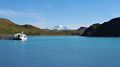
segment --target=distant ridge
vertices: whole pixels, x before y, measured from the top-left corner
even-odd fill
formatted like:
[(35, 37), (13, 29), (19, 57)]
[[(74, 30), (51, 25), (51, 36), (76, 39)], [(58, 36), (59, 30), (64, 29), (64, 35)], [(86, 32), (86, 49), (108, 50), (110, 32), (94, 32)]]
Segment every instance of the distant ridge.
[(28, 24), (22, 25), (20, 25), (16, 24), (8, 19), (4, 18), (0, 18), (0, 35), (10, 34), (14, 34), (19, 32), (24, 31), (25, 34), (30, 35), (79, 35), (79, 31), (77, 30), (63, 30), (57, 31), (46, 29), (41, 29), (34, 26)]
[(116, 17), (118, 18), (114, 18), (108, 21), (103, 23), (104, 24), (94, 24), (92, 25), (88, 28), (86, 30), (82, 35), (83, 36), (89, 36), (102, 37), (120, 37), (120, 17)]
[(71, 30), (66, 27), (68, 26), (57, 25), (59, 26), (54, 26), (53, 30)]
[(55, 31), (57, 30), (42, 29), (36, 27), (28, 24), (22, 25), (15, 24), (15, 23), (9, 20), (4, 18), (0, 18), (0, 36), (3, 35), (10, 34), (14, 34), (19, 32), (24, 31), (25, 34), (30, 35), (79, 35), (84, 36), (99, 37), (120, 37), (120, 17), (116, 17), (118, 18), (114, 18), (108, 21), (103, 23), (103, 24), (96, 23), (92, 25), (87, 28), (88, 27), (80, 27), (79, 29), (75, 30), (59, 30)]

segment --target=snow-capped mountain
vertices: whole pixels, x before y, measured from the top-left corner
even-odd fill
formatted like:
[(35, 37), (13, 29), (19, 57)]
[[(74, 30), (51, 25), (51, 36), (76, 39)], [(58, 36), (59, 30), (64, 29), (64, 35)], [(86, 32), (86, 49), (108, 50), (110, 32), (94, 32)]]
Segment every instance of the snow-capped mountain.
[(54, 26), (54, 28), (52, 29), (57, 30), (69, 30), (66, 26), (58, 25), (59, 26)]

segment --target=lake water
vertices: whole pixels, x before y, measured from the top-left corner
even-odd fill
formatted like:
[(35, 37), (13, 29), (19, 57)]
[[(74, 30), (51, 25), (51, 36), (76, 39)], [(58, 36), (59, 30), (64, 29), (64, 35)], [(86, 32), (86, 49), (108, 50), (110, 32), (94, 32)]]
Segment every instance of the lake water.
[(5, 40), (0, 40), (0, 67), (120, 67), (120, 38), (101, 38), (89, 37), (71, 36), (30, 36), (27, 41), (23, 41)]

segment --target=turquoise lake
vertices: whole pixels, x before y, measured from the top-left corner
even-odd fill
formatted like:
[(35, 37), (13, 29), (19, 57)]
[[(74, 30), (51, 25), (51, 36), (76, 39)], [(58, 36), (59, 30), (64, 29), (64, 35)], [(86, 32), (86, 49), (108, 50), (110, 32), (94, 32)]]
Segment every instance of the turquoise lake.
[(89, 37), (71, 36), (29, 36), (27, 41), (23, 41), (7, 40), (0, 40), (0, 67), (120, 67), (120, 38), (108, 37), (110, 38), (94, 37)]

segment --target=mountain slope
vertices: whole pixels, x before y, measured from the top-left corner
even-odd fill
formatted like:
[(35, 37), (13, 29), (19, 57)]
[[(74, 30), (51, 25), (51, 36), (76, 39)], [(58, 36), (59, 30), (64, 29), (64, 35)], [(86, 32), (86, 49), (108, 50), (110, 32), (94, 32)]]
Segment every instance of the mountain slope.
[[(120, 37), (120, 17), (116, 17), (118, 18), (114, 18), (107, 22), (105, 22), (102, 24), (96, 27), (99, 27), (97, 29), (93, 29), (90, 27), (87, 29), (83, 35), (84, 36), (90, 36), (103, 37)], [(89, 33), (91, 34), (86, 34)], [(92, 24), (92, 26), (93, 26), (93, 25)]]
[(78, 35), (79, 33), (79, 31), (75, 30), (61, 30), (59, 31), (53, 30), (41, 29), (31, 25), (25, 24), (27, 25), (20, 25), (16, 24), (9, 20), (4, 18), (0, 18), (0, 35), (9, 34), (14, 34), (19, 32), (24, 31), (25, 34), (30, 35)]
[(31, 34), (38, 34), (41, 30), (42, 32), (42, 30), (31, 25), (20, 25), (16, 24), (9, 20), (4, 18), (0, 18), (0, 34), (12, 34), (23, 31), (27, 34), (29, 35), (29, 34), (33, 35)]
[(7, 19), (3, 18), (0, 18), (0, 34), (5, 34), (9, 33), (7, 34), (11, 33), (14, 28), (15, 26), (16, 28), (16, 24), (15, 24), (11, 21)]

